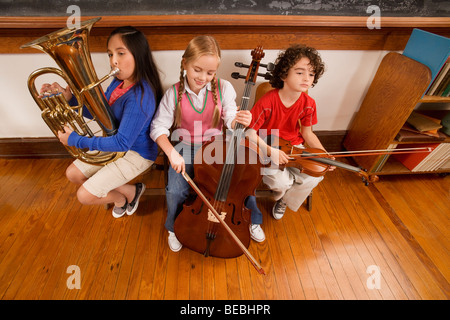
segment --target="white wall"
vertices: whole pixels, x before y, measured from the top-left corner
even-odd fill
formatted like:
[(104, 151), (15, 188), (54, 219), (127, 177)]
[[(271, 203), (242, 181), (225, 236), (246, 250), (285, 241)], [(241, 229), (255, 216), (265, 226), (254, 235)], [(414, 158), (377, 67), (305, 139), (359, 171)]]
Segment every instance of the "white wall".
[[(320, 52), (326, 65), (325, 73), (316, 86), (308, 92), (316, 100), (318, 108), (318, 123), (314, 129), (326, 131), (347, 129), (353, 116), (358, 109), (362, 100), (381, 61), (386, 52), (382, 51), (329, 51), (325, 50)], [(52, 59), (44, 53), (34, 54), (0, 54), (0, 123), (0, 138), (19, 137), (49, 137), (53, 135), (40, 116), (40, 111), (29, 93), (27, 86), (27, 79), (30, 73), (38, 68), (56, 65)], [(244, 76), (248, 70), (235, 67), (234, 62), (239, 61), (247, 64), (251, 62), (250, 50), (223, 50), (221, 65), (218, 72), (218, 76), (231, 81), (235, 88), (238, 96), (237, 103), (240, 104), (240, 98), (243, 92), (244, 80), (236, 80), (231, 78), (231, 72), (240, 71)], [(161, 73), (161, 78), (165, 89), (178, 80), (182, 51), (155, 51), (154, 56)], [(92, 58), (97, 73), (100, 78), (109, 71), (108, 59), (105, 53), (93, 53)], [(277, 58), (278, 50), (266, 50), (262, 63), (272, 62)], [(60, 79), (51, 76), (38, 78), (37, 85), (38, 89), (43, 82), (56, 81)], [(265, 72), (265, 68), (261, 68), (259, 72)], [(261, 78), (260, 82), (265, 81)]]

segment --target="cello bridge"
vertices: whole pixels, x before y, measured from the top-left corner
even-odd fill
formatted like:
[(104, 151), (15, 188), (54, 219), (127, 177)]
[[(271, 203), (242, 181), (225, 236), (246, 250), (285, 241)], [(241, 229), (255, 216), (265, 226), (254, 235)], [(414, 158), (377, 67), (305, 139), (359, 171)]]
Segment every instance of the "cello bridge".
[[(220, 223), (219, 221), (210, 209), (208, 209), (208, 220), (212, 222), (219, 223)], [(222, 212), (218, 214), (220, 215), (219, 216), (222, 221), (224, 221), (227, 213), (226, 212)]]

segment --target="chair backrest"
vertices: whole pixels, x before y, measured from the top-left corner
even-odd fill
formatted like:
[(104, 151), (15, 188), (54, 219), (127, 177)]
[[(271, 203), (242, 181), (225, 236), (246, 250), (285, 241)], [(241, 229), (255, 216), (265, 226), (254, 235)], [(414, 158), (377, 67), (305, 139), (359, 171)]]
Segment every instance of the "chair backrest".
[(272, 89), (273, 89), (269, 82), (264, 82), (260, 84), (259, 84), (256, 89), (255, 96), (255, 103), (266, 93)]

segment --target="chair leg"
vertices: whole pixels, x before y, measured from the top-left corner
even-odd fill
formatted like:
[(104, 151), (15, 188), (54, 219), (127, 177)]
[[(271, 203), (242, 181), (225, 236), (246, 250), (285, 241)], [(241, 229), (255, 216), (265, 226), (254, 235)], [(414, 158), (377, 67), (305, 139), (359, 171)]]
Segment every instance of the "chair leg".
[(168, 178), (169, 162), (168, 158), (164, 153), (163, 157), (164, 156), (164, 182), (165, 188), (168, 184)]
[(310, 211), (312, 210), (312, 197), (313, 193), (312, 192), (308, 195), (307, 200), (307, 210)]

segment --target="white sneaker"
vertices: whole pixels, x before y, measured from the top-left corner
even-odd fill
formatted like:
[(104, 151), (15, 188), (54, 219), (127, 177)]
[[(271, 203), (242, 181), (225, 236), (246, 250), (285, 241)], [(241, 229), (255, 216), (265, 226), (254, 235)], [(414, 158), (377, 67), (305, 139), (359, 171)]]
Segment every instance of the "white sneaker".
[(173, 252), (177, 252), (182, 248), (182, 244), (179, 242), (174, 233), (174, 232), (169, 231), (168, 243), (170, 248)]
[(265, 240), (265, 234), (260, 225), (258, 224), (250, 224), (249, 228), (250, 230), (250, 235), (252, 239), (258, 242), (261, 242)]
[(284, 199), (279, 199), (275, 204), (272, 209), (272, 213), (273, 217), (277, 220), (280, 220), (283, 216), (285, 212), (287, 204), (282, 200)]

